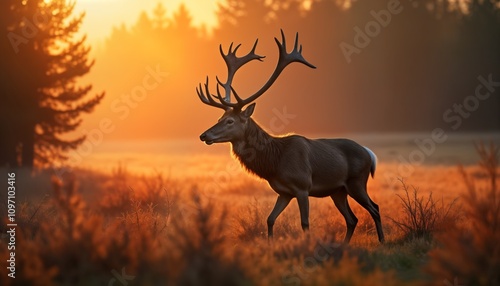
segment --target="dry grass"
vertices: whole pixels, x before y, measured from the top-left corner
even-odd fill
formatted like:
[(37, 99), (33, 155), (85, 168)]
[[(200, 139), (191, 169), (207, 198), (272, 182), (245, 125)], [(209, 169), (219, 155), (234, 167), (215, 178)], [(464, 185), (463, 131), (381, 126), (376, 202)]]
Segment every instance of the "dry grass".
[[(497, 185), (497, 181), (499, 154), (499, 148), (492, 144), (488, 147), (482, 144), (476, 146), (481, 159), (480, 164), (481, 172), (475, 174), (476, 178), (471, 177), (471, 173), (461, 166), (459, 170), (467, 190), (462, 196), (465, 208), (466, 223), (450, 229), (447, 233), (439, 236), (440, 246), (430, 252), (431, 259), (427, 270), (435, 277), (440, 277), (449, 281), (456, 281), (462, 285), (500, 285), (500, 243), (500, 195)], [(476, 179), (482, 177), (483, 180)]]
[(408, 186), (402, 178), (400, 181), (403, 189), (404, 195), (396, 194), (401, 202), (402, 213), (399, 218), (388, 217), (403, 233), (406, 239), (421, 238), (429, 238), (437, 232), (449, 229), (449, 226), (455, 223), (459, 220), (459, 213), (456, 205), (457, 199), (453, 199), (450, 203), (445, 203), (443, 198), (436, 200), (433, 196), (432, 190), (426, 197), (419, 194), (418, 187), (412, 186)]
[[(50, 193), (32, 196), (18, 205), (18, 225), (16, 257), (18, 264), (16, 279), (8, 279), (5, 267), (0, 268), (0, 285), (98, 285), (119, 284), (117, 276), (124, 272), (129, 285), (368, 285), (422, 285), (433, 284), (440, 285), (457, 277), (463, 285), (498, 285), (500, 226), (498, 189), (490, 176), (498, 171), (492, 156), (499, 150), (482, 146), (477, 149), (483, 158), (480, 165), (463, 168), (458, 173), (455, 167), (432, 167), (416, 166), (413, 177), (418, 178), (419, 191), (403, 184), (403, 194), (382, 176), (368, 182), (370, 195), (380, 206), (387, 242), (383, 245), (378, 244), (373, 221), (367, 212), (353, 201), (349, 201), (359, 221), (350, 246), (339, 244), (345, 233), (345, 222), (330, 199), (311, 199), (311, 230), (307, 236), (301, 231), (297, 204), (293, 202), (276, 221), (275, 240), (269, 243), (266, 237), (266, 219), (276, 198), (272, 191), (261, 182), (249, 178), (234, 185), (227, 183), (221, 191), (205, 187), (212, 182), (206, 178), (191, 180), (173, 180), (158, 173), (148, 176), (132, 175), (120, 166), (110, 176), (82, 171), (61, 179), (53, 179)], [(30, 178), (22, 177), (32, 185), (47, 184), (49, 174), (43, 172)], [(0, 254), (4, 262), (7, 255), (6, 238), (0, 239)], [(391, 172), (399, 166), (381, 164), (377, 173)], [(456, 196), (463, 208), (453, 209)], [(463, 219), (455, 220), (462, 209)], [(465, 183), (457, 184), (459, 178), (465, 178)], [(439, 194), (440, 200), (435, 200), (433, 194)], [(0, 205), (4, 214), (6, 205)]]

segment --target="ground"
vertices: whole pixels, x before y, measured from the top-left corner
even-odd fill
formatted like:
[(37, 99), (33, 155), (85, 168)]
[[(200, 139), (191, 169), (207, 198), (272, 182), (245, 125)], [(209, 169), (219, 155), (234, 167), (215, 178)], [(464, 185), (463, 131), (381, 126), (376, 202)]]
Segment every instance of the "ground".
[[(463, 167), (444, 165), (408, 165), (380, 163), (375, 178), (368, 181), (368, 193), (380, 207), (386, 239), (384, 245), (378, 242), (373, 221), (367, 212), (351, 199), (350, 204), (359, 221), (350, 245), (341, 244), (347, 226), (330, 198), (310, 198), (310, 233), (304, 234), (301, 230), (297, 204), (293, 201), (276, 222), (274, 240), (268, 242), (266, 220), (277, 196), (264, 182), (246, 175), (234, 180), (200, 176), (173, 179), (163, 174), (135, 175), (122, 166), (107, 174), (86, 170), (73, 170), (58, 178), (51, 169), (32, 174), (22, 170), (15, 170), (18, 194), (16, 204), (16, 279), (8, 278), (9, 268), (0, 269), (2, 285), (187, 285), (368, 285), (424, 285), (497, 285), (498, 279), (495, 268), (499, 263), (500, 252), (497, 244), (500, 226), (490, 226), (499, 221), (498, 201), (485, 168), (475, 165)], [(0, 252), (5, 262), (9, 256), (7, 226), (3, 225)], [(396, 174), (404, 168), (413, 168), (409, 177), (390, 177), (383, 174)], [(7, 214), (7, 198), (2, 194), (2, 214)]]

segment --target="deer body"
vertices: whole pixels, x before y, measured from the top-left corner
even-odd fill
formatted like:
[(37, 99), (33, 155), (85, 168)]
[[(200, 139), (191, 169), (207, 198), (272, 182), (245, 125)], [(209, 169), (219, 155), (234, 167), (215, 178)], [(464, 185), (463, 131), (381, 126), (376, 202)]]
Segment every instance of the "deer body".
[[(309, 196), (318, 197), (330, 196), (336, 189), (345, 187), (347, 181), (360, 177), (367, 179), (372, 168), (372, 160), (366, 149), (350, 139), (317, 139), (313, 140), (299, 135), (291, 135), (283, 137), (275, 137), (268, 134), (251, 119), (248, 129), (257, 129), (259, 135), (255, 136), (255, 132), (250, 132), (241, 140), (231, 142), (234, 154), (247, 170), (268, 181), (275, 191), (280, 194), (285, 193), (295, 196), (291, 191), (279, 186), (294, 181), (308, 191)], [(347, 158), (356, 158), (351, 161)]]
[[(208, 88), (208, 79), (205, 85), (205, 96), (200, 84), (198, 94), (203, 103), (225, 109), (225, 112), (216, 124), (201, 135), (200, 139), (207, 144), (230, 142), (235, 156), (248, 171), (266, 180), (278, 196), (276, 203), (267, 221), (269, 238), (273, 236), (273, 227), (276, 219), (288, 205), (292, 198), (296, 198), (299, 206), (302, 228), (306, 231), (309, 227), (309, 197), (325, 197), (330, 196), (346, 221), (347, 230), (344, 242), (349, 242), (358, 221), (348, 204), (347, 197), (349, 195), (368, 211), (374, 220), (379, 240), (383, 243), (384, 239), (378, 206), (369, 197), (366, 190), (366, 185), (369, 175), (374, 175), (376, 164), (376, 156), (372, 151), (348, 139), (311, 139), (298, 135), (292, 135), (277, 137), (268, 134), (251, 118), (256, 104), (251, 102), (264, 93), (272, 84), (284, 68), (291, 62), (300, 62), (314, 68), (305, 60), (297, 49), (297, 36), (294, 49), (289, 55), (286, 51), (285, 40), (282, 32), (283, 43), (276, 41), (280, 50), (280, 58), (275, 71), (267, 83), (255, 94), (244, 100), (238, 96), (231, 85), (231, 81), (237, 69), (250, 60), (264, 58), (254, 54), (256, 42), (251, 52), (244, 57), (239, 58), (235, 56), (236, 49), (225, 55), (221, 52), (228, 66), (228, 81), (224, 84), (218, 81), (227, 93), (224, 100), (217, 89), (217, 96), (210, 94)], [(230, 103), (231, 91), (237, 99), (237, 103)], [(245, 110), (241, 108), (250, 103)], [(218, 97), (219, 103), (213, 99)]]

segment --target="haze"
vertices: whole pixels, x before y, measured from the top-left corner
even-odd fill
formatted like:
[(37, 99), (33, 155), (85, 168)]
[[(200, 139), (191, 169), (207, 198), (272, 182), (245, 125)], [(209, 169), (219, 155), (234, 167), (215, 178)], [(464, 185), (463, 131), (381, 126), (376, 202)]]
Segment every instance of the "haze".
[[(257, 53), (266, 56), (264, 62), (252, 62), (237, 72), (234, 85), (240, 96), (247, 96), (258, 89), (268, 78), (274, 67), (278, 53), (273, 37), (279, 37), (280, 27), (284, 30), (291, 46), (295, 32), (299, 32), (304, 57), (317, 66), (316, 71), (295, 63), (288, 67), (269, 91), (257, 101), (255, 119), (273, 134), (295, 132), (310, 136), (328, 136), (353, 132), (429, 132), (438, 127), (450, 131), (498, 131), (500, 127), (498, 90), (485, 101), (466, 102), (471, 110), (459, 108), (482, 82), (479, 78), (500, 81), (498, 41), (489, 39), (488, 33), (499, 34), (489, 25), (475, 31), (459, 30), (462, 19), (456, 14), (465, 13), (455, 6), (427, 8), (405, 1), (379, 1), (346, 9), (328, 1), (314, 2), (309, 10), (304, 3), (289, 1), (268, 8), (259, 1), (241, 1), (248, 6), (230, 8), (241, 10), (241, 15), (227, 9), (218, 9), (215, 1), (185, 1), (185, 7), (177, 1), (79, 1), (79, 9), (87, 9), (87, 17), (83, 28), (89, 37), (96, 63), (92, 70), (82, 81), (94, 84), (94, 91), (106, 91), (106, 97), (93, 113), (86, 116), (80, 132), (86, 133), (99, 128), (103, 119), (112, 123), (113, 131), (106, 133), (106, 140), (197, 139), (200, 133), (215, 123), (223, 112), (200, 103), (194, 88), (209, 76), (211, 91), (215, 92), (215, 77), (226, 79), (226, 68), (218, 50), (219, 43), (226, 50), (231, 42), (242, 43), (238, 56), (247, 53), (258, 37)], [(161, 18), (156, 11), (160, 2), (166, 12)], [(367, 33), (367, 24), (376, 22), (374, 30)], [(389, 11), (390, 17), (385, 16), (382, 11)], [(452, 8), (456, 12), (442, 13)]]

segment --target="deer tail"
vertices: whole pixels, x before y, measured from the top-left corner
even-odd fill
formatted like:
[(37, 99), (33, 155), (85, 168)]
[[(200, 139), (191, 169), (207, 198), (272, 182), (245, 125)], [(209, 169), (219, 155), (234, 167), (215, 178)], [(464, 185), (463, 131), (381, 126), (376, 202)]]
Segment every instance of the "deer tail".
[(373, 179), (375, 173), (377, 162), (377, 157), (373, 151), (366, 147), (363, 147), (366, 149), (370, 156), (371, 160), (371, 163), (370, 172)]

